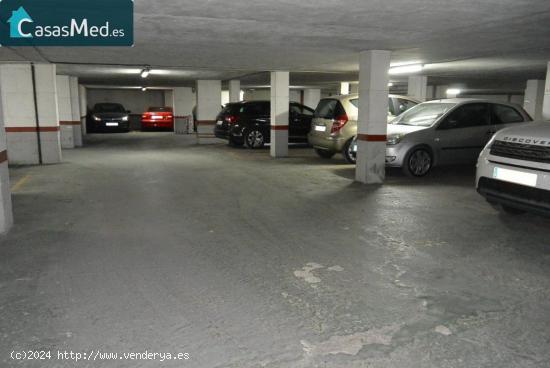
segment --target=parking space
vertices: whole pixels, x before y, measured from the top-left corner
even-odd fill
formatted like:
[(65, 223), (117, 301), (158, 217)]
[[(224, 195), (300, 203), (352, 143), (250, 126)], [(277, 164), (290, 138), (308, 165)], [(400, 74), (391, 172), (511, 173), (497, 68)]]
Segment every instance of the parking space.
[(3, 307), (0, 313), (0, 322), (11, 327), (0, 337), (3, 357), (9, 345), (69, 346), (75, 350), (89, 349), (132, 351), (144, 348), (174, 351), (183, 348), (192, 355), (192, 366), (254, 367), (259, 362), (267, 367), (359, 366), (368, 360), (374, 366), (421, 367), (428, 357), (431, 366), (543, 366), (549, 358), (546, 341), (549, 279), (548, 274), (547, 220), (529, 215), (512, 219), (497, 215), (472, 189), (473, 169), (439, 170), (429, 178), (416, 180), (391, 172), (386, 186), (367, 189), (353, 181), (353, 167), (338, 161), (326, 163), (306, 148), (293, 148), (288, 159), (272, 160), (267, 151), (235, 150), (223, 144), (197, 146), (192, 139), (180, 139), (168, 133), (133, 133), (89, 137), (86, 148), (69, 153), (63, 165), (13, 169), (14, 181), (29, 178), (13, 193), (16, 225), (3, 241), (1, 258)]
[(0, 368), (170, 368), (550, 368), (550, 62), (550, 8), (545, 0), (510, 0), (442, 2), (438, 0), (348, 1), (186, 1), (97, 0), (93, 2), (6, 0), (0, 3)]

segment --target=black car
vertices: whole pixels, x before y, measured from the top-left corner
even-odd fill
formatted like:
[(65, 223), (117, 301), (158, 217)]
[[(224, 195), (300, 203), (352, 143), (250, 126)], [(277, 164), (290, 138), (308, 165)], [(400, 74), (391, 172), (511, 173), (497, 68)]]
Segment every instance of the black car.
[(97, 103), (94, 107), (88, 114), (87, 119), (87, 132), (108, 131), (123, 131), (128, 132), (130, 129), (130, 116), (129, 118), (130, 111), (127, 111), (121, 104), (115, 103)]
[[(217, 117), (217, 121), (214, 131), (216, 137), (228, 140), (230, 144), (237, 145), (245, 145), (251, 148), (259, 148), (270, 141), (271, 130), (270, 113), (270, 101), (243, 101), (245, 102), (231, 103), (226, 105)], [(306, 106), (297, 103), (291, 102), (289, 108), (289, 142), (307, 142), (307, 135), (311, 127), (311, 121), (313, 116), (314, 110)]]

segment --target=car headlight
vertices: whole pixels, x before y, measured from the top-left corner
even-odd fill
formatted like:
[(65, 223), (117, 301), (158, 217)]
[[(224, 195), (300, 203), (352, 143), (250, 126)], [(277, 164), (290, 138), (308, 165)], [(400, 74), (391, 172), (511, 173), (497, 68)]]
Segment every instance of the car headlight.
[(387, 140), (387, 145), (395, 145), (401, 142), (401, 141), (403, 137), (402, 135), (392, 135), (394, 136), (389, 136)]
[(97, 116), (94, 115), (93, 118), (95, 121), (101, 121), (101, 118)]
[(124, 116), (123, 118), (122, 116), (122, 121), (128, 121), (129, 119), (129, 117), (128, 116)]

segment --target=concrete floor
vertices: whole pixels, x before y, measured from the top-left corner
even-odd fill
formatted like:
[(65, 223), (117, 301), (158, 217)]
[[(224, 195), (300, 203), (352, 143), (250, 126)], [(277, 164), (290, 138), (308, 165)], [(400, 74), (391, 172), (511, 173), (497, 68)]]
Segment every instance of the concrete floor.
[[(473, 170), (468, 168), (437, 170), (427, 178), (412, 180), (392, 171), (384, 187), (368, 187), (353, 183), (353, 168), (340, 160), (322, 161), (306, 148), (291, 149), (291, 159), (271, 160), (267, 150), (254, 151), (230, 148), (223, 144), (195, 145), (193, 138), (156, 132), (90, 136), (86, 148), (64, 152), (65, 164), (11, 169), (16, 226), (0, 242), (0, 366), (5, 367), (495, 367), (550, 367), (550, 220), (528, 215), (510, 218), (499, 215), (478, 196), (473, 188)], [(14, 362), (8, 356), (15, 349), (121, 352), (189, 352), (188, 361), (80, 361)]]

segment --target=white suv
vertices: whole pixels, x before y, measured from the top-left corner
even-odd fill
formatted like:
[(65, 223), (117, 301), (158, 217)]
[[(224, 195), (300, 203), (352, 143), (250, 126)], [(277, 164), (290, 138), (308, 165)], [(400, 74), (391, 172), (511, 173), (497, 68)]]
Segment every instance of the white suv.
[(550, 216), (550, 122), (536, 122), (502, 130), (495, 135), (480, 154), (477, 166), (477, 191), (483, 196), (494, 206), (508, 213), (520, 213), (528, 211)]

